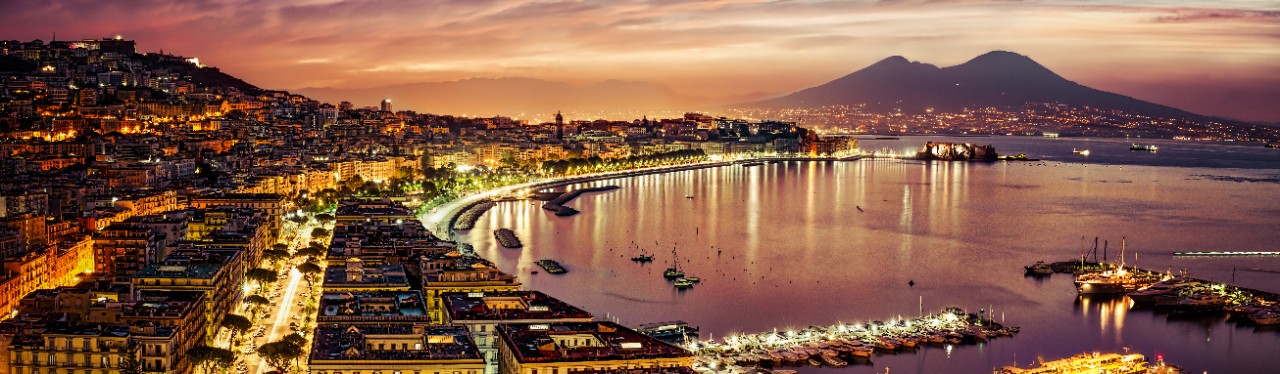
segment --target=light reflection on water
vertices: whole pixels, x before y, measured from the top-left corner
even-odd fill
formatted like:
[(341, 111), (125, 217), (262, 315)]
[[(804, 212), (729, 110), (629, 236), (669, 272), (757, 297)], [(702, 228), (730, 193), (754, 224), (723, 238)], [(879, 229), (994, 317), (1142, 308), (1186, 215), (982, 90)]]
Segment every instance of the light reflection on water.
[[(1022, 266), (1038, 260), (1061, 261), (1078, 255), (1081, 236), (1110, 239), (1110, 258), (1117, 256), (1119, 238), (1128, 237), (1130, 265), (1139, 251), (1138, 265), (1158, 270), (1188, 268), (1195, 277), (1235, 281), (1241, 285), (1280, 291), (1277, 259), (1182, 259), (1169, 255), (1178, 250), (1272, 250), (1280, 240), (1280, 185), (1195, 178), (1207, 174), (1261, 179), (1276, 174), (1274, 169), (1209, 169), (1128, 165), (1012, 163), (979, 164), (866, 161), (860, 162), (786, 163), (698, 170), (595, 183), (620, 185), (620, 190), (585, 195), (567, 204), (583, 212), (575, 217), (556, 217), (528, 202), (501, 203), (480, 219), (474, 230), (459, 236), (506, 271), (518, 274), (529, 288), (540, 289), (601, 316), (615, 316), (627, 324), (683, 319), (718, 337), (731, 333), (883, 319), (916, 313), (921, 297), (926, 312), (954, 304), (974, 310), (991, 307), (1024, 331), (1016, 339), (997, 339), (984, 346), (958, 346), (949, 354), (931, 350), (872, 358), (874, 365), (852, 367), (841, 372), (883, 372), (886, 365), (896, 372), (986, 372), (1019, 359), (1024, 364), (1040, 354), (1050, 359), (1087, 351), (1130, 349), (1153, 357), (1158, 353), (1197, 372), (1269, 373), (1280, 347), (1280, 333), (1259, 333), (1220, 318), (1173, 318), (1146, 310), (1130, 310), (1125, 300), (1078, 299), (1068, 276), (1057, 275), (1046, 280), (1024, 279)], [(671, 247), (680, 248), (681, 266), (704, 281), (689, 292), (676, 292), (660, 274), (671, 263)], [(493, 242), (491, 230), (502, 227), (514, 229), (526, 245), (522, 250), (503, 249)], [(554, 258), (571, 270), (565, 276), (531, 275), (537, 259)], [(641, 266), (630, 261), (638, 246), (656, 255), (656, 262)]]

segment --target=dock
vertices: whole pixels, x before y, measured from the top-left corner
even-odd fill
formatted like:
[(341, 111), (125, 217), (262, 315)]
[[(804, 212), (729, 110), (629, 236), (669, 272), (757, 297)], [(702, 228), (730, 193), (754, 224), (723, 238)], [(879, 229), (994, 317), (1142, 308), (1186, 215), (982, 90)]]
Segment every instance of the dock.
[(614, 185), (609, 186), (582, 188), (567, 192), (560, 195), (543, 204), (542, 208), (548, 210), (553, 211), (558, 216), (571, 216), (580, 212), (578, 210), (562, 205), (578, 197), (584, 193), (609, 191), (621, 188)]
[(899, 351), (911, 351), (930, 346), (947, 348), (963, 344), (977, 344), (1002, 336), (1012, 336), (1020, 330), (1016, 327), (1005, 327), (998, 323), (952, 306), (939, 313), (913, 318), (827, 326), (813, 326), (798, 331), (772, 332), (728, 336), (721, 341), (707, 340), (689, 342), (684, 346), (695, 354), (694, 369), (703, 372), (748, 372), (750, 368), (810, 365), (837, 367), (847, 366), (851, 362), (866, 362), (874, 354), (893, 354)]
[(1205, 257), (1228, 256), (1280, 256), (1280, 251), (1191, 251), (1187, 252), (1173, 252), (1173, 256), (1178, 257)]

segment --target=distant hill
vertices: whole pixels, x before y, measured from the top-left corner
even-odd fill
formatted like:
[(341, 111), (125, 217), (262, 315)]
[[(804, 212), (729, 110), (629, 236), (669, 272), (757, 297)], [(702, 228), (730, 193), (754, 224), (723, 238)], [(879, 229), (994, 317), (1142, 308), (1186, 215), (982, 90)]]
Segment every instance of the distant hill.
[(476, 78), (454, 81), (413, 83), (365, 88), (300, 88), (298, 93), (326, 102), (350, 101), (357, 106), (375, 105), (384, 99), (391, 98), (396, 109), (411, 109), (421, 112), (463, 114), (484, 116), (497, 115), (515, 115), (521, 113), (548, 113), (556, 111), (655, 111), (679, 109), (690, 110), (765, 98), (765, 94), (751, 94), (728, 97), (706, 98), (680, 95), (661, 85), (644, 82), (610, 80), (582, 86), (537, 79), (512, 77), (508, 78)]
[(135, 56), (148, 65), (146, 69), (162, 72), (166, 71), (192, 77), (192, 82), (201, 87), (234, 87), (239, 90), (251, 94), (259, 94), (263, 89), (223, 72), (219, 68), (209, 66), (199, 67), (187, 62), (179, 62), (162, 59), (159, 55), (154, 54), (140, 55)]
[(1028, 57), (1012, 52), (994, 51), (979, 56), (959, 65), (942, 68), (929, 64), (910, 61), (900, 56), (890, 57), (838, 79), (782, 97), (741, 105), (747, 107), (795, 108), (865, 104), (867, 109), (875, 111), (901, 110), (910, 113), (918, 113), (930, 108), (948, 113), (966, 108), (1015, 106), (1030, 102), (1048, 102), (1119, 110), (1151, 116), (1202, 119), (1207, 117), (1178, 109), (1084, 86), (1063, 78)]

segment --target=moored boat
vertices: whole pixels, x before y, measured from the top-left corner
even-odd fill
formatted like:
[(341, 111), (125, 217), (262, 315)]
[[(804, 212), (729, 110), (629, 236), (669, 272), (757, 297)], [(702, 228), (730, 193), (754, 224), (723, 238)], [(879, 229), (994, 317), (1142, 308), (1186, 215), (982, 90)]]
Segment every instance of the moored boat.
[(1131, 151), (1138, 151), (1157, 152), (1158, 148), (1156, 145), (1152, 144), (1141, 145), (1133, 143), (1130, 148)]

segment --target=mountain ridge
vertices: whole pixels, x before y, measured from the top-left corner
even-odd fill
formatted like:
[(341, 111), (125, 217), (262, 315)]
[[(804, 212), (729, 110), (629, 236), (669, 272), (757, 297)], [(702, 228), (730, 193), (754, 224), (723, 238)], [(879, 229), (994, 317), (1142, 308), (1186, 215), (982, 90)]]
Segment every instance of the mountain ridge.
[(947, 112), (984, 107), (1008, 107), (1033, 102), (1059, 103), (1122, 110), (1150, 116), (1206, 120), (1214, 118), (1179, 109), (1085, 86), (1061, 76), (1027, 56), (1007, 51), (990, 51), (957, 65), (941, 67), (908, 59), (902, 56), (891, 56), (846, 75), (817, 86), (806, 88), (778, 98), (742, 104), (743, 107), (798, 108), (837, 105), (863, 105), (871, 111), (898, 111), (917, 113), (933, 110)]

